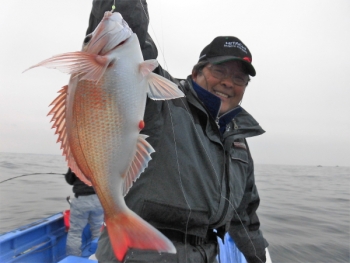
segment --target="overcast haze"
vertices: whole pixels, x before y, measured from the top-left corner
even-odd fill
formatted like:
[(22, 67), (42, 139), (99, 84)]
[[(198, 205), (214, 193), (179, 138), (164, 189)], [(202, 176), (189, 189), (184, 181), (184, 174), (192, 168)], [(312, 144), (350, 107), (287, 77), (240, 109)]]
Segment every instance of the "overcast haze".
[[(350, 0), (295, 0), (291, 1), (265, 0), (238, 1), (232, 0), (199, 1), (195, 0), (148, 0), (151, 22), (150, 31), (158, 46), (160, 63), (175, 77), (184, 78), (189, 75), (203, 47), (218, 35), (235, 35), (248, 46), (253, 56), (253, 64), (257, 72), (247, 88), (242, 106), (249, 111), (267, 132), (263, 135), (248, 140), (255, 162), (261, 164), (276, 164), (350, 166), (350, 88)], [(46, 116), (49, 110), (48, 106), (57, 95), (57, 91), (68, 82), (69, 76), (53, 69), (37, 68), (22, 74), (24, 69), (56, 54), (80, 50), (88, 24), (92, 0), (63, 0), (57, 1), (39, 0), (3, 1), (0, 10), (1, 47), (0, 52), (1, 63), (0, 108), (0, 152), (61, 154), (60, 147), (49, 122), (50, 118)]]

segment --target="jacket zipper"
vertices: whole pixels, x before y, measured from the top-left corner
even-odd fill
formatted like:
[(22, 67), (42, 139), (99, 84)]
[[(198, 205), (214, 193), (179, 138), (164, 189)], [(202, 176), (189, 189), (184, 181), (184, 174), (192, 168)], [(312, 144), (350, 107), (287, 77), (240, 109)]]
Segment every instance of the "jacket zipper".
[(217, 116), (215, 120), (215, 122), (218, 128), (220, 129), (219, 121), (219, 117)]
[[(237, 108), (235, 108), (230, 111), (224, 114), (220, 117), (218, 116), (219, 114), (216, 116), (215, 121), (216, 124), (219, 129), (220, 129), (219, 121), (221, 117), (222, 117), (233, 110)], [(234, 130), (237, 130), (238, 128), (238, 126), (234, 118), (232, 120), (234, 124)], [(227, 126), (229, 125), (230, 124), (226, 125), (226, 128), (225, 128), (227, 132), (229, 130)]]
[(237, 130), (238, 128), (238, 126), (235, 120), (235, 119), (232, 120), (234, 124), (234, 130)]

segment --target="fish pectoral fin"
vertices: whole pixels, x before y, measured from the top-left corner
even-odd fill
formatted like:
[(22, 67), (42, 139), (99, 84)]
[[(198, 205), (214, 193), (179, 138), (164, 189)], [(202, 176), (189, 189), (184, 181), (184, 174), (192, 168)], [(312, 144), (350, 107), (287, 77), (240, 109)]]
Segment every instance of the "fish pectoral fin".
[(165, 78), (152, 72), (158, 65), (158, 61), (154, 59), (151, 60), (147, 60), (139, 64), (139, 68), (140, 72), (143, 76), (147, 78), (148, 86), (149, 88), (147, 93), (149, 98), (156, 100), (166, 100), (178, 98), (184, 96), (183, 92), (178, 88), (176, 84)]
[(107, 54), (108, 55), (102, 56), (97, 55), (91, 56), (89, 57), (87, 62), (85, 63), (88, 65), (84, 73), (85, 73), (81, 79), (81, 80), (85, 80), (84, 79), (98, 82), (105, 72), (108, 66), (113, 62), (114, 58), (113, 58)]
[(158, 68), (158, 61), (154, 59), (150, 59), (152, 60), (147, 60), (141, 63), (140, 62), (139, 69), (141, 74), (145, 77), (149, 75), (157, 66)]
[(92, 80), (97, 82), (101, 78), (109, 64), (112, 62), (113, 58), (109, 55), (101, 56), (96, 54), (92, 54), (81, 51), (73, 52), (66, 53), (59, 55), (54, 56), (39, 63), (27, 69), (26, 71), (35, 67), (44, 66), (44, 67), (58, 69), (59, 71), (77, 76), (83, 75), (82, 79)]
[(179, 89), (177, 85), (171, 81), (163, 77), (151, 72), (147, 77), (147, 78), (149, 89), (147, 93), (149, 98), (153, 99), (154, 100), (166, 100), (178, 98), (183, 97), (185, 96), (183, 92)]
[(125, 196), (128, 192), (134, 182), (138, 179), (140, 175), (145, 169), (148, 165), (148, 162), (152, 159), (150, 155), (151, 153), (155, 152), (155, 151), (151, 145), (145, 140), (148, 136), (143, 134), (139, 134), (137, 142), (136, 152), (128, 171), (125, 176), (123, 191), (123, 195)]

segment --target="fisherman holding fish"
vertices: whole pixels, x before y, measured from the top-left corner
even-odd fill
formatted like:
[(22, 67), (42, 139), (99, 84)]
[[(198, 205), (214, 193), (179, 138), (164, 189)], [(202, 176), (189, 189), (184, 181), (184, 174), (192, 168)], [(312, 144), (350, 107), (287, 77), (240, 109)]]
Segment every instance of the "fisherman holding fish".
[[(161, 253), (145, 250), (129, 249), (124, 262), (191, 262), (195, 263), (215, 262), (218, 253), (217, 236), (222, 238), (227, 230), (249, 263), (266, 262), (265, 249), (268, 245), (259, 228), (260, 224), (256, 211), (260, 201), (254, 178), (254, 166), (247, 142), (248, 137), (261, 135), (264, 131), (253, 117), (240, 106), (246, 88), (251, 77), (256, 75), (252, 62), (252, 56), (247, 46), (238, 38), (231, 36), (222, 36), (216, 38), (202, 50), (190, 76), (184, 80), (173, 79), (160, 65), (154, 72), (169, 79), (177, 84), (187, 97), (168, 101), (156, 101), (148, 99), (145, 114), (145, 128), (140, 132), (149, 136), (146, 140), (156, 149), (146, 170), (134, 184), (125, 198), (127, 206), (156, 228), (172, 241), (177, 250), (176, 254)], [(157, 49), (147, 32), (148, 18), (146, 1), (116, 1), (116, 9), (138, 34), (143, 54), (145, 60), (157, 58)], [(110, 238), (105, 228), (100, 238), (96, 255), (100, 263), (120, 262), (115, 258), (110, 242)], [(109, 10), (114, 1), (98, 1), (94, 0), (87, 33), (91, 33), (102, 18), (104, 11)]]
[[(265, 249), (268, 245), (259, 228), (260, 223), (256, 213), (260, 200), (255, 183), (253, 162), (246, 139), (264, 133), (257, 121), (240, 105), (250, 78), (256, 75), (249, 49), (239, 38), (231, 36), (219, 36), (205, 46), (187, 79), (175, 79), (156, 62), (157, 50), (147, 31), (149, 22), (146, 0), (134, 1), (94, 0), (87, 35), (81, 50), (54, 56), (31, 67), (45, 66), (71, 74), (70, 82), (61, 89), (58, 96), (53, 102), (50, 114), (69, 167), (85, 183), (93, 186), (104, 210), (105, 227), (99, 239), (96, 256), (100, 263), (123, 262), (141, 262), (200, 263), (217, 262), (218, 248), (217, 238), (223, 238), (227, 231), (249, 263), (266, 262)], [(116, 8), (113, 12), (109, 11), (114, 3)]]

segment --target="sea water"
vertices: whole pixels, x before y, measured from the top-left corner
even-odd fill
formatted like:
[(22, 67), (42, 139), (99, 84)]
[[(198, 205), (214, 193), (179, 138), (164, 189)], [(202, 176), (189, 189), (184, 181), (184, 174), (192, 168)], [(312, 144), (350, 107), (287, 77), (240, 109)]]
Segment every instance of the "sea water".
[[(285, 166), (281, 165), (263, 165), (255, 164), (255, 170), (256, 182), (261, 200), (258, 212), (263, 233), (270, 245), (269, 252), (274, 263), (304, 262), (321, 263), (350, 262), (350, 167)], [(72, 187), (66, 183), (63, 175), (67, 170), (67, 166), (62, 156), (54, 155), (21, 154), (11, 153), (0, 153), (0, 182), (18, 176), (27, 175), (0, 183), (0, 233), (6, 232), (22, 225), (31, 223), (36, 220), (69, 209), (69, 205), (66, 200), (67, 195), (73, 196)], [(26, 174), (40, 173), (34, 176)]]

